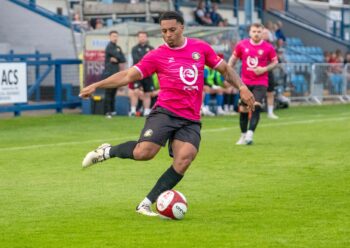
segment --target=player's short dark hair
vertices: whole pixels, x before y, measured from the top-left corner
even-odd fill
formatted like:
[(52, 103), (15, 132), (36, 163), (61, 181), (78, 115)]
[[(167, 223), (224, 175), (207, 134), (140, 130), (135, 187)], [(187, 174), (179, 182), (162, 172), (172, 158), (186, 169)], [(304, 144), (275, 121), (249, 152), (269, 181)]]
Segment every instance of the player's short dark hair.
[(113, 30), (109, 32), (109, 35), (114, 34), (118, 34), (116, 35), (120, 34), (115, 30)]
[(175, 11), (169, 11), (162, 13), (159, 19), (159, 23), (161, 23), (162, 20), (171, 20), (175, 19), (175, 20), (183, 25), (184, 23), (184, 19), (181, 14)]
[(264, 29), (264, 25), (260, 23), (252, 23), (249, 27), (248, 31), (250, 31), (251, 27), (261, 28)]

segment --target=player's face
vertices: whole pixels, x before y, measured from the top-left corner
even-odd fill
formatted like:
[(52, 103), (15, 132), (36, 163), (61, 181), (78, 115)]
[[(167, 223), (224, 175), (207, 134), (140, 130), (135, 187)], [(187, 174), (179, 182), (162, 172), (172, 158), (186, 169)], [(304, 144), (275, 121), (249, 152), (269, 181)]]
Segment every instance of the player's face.
[(171, 47), (177, 47), (182, 45), (183, 32), (184, 26), (180, 23), (174, 19), (172, 20), (162, 20), (160, 24), (161, 26), (161, 30), (164, 41)]
[(113, 32), (110, 36), (110, 41), (113, 43), (117, 43), (118, 39), (118, 34), (114, 33)]
[(262, 33), (263, 29), (259, 27), (252, 26), (250, 29), (249, 35), (251, 39), (252, 39), (254, 43), (259, 43), (262, 39)]

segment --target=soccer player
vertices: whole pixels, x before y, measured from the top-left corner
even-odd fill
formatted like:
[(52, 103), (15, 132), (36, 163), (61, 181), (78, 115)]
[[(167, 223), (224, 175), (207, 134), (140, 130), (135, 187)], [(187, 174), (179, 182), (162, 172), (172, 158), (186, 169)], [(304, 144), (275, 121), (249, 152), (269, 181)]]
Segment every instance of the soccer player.
[(83, 88), (80, 93), (80, 97), (89, 97), (98, 88), (118, 87), (149, 76), (156, 72), (159, 80), (160, 89), (157, 101), (146, 121), (138, 141), (130, 141), (114, 146), (105, 143), (87, 154), (82, 163), (84, 168), (114, 157), (143, 161), (152, 159), (169, 140), (169, 154), (173, 159), (172, 164), (158, 180), (147, 196), (136, 208), (136, 212), (149, 216), (158, 215), (151, 210), (151, 206), (162, 192), (173, 188), (182, 178), (197, 154), (201, 138), (200, 133), (201, 126), (200, 119), (200, 111), (204, 78), (203, 73), (205, 65), (218, 69), (229, 83), (240, 89), (240, 96), (250, 109), (254, 108), (254, 97), (247, 87), (242, 82), (238, 74), (221, 59), (208, 44), (200, 40), (183, 37), (184, 25), (184, 18), (175, 11), (169, 11), (162, 14), (160, 18), (161, 31), (165, 44), (150, 52), (142, 58), (140, 62), (128, 69), (117, 73), (108, 78)]
[(262, 109), (262, 103), (266, 96), (268, 84), (268, 71), (272, 70), (277, 65), (278, 61), (274, 47), (270, 44), (262, 39), (263, 25), (258, 23), (255, 23), (250, 26), (249, 33), (250, 38), (244, 39), (237, 44), (229, 61), (229, 64), (232, 68), (240, 58), (242, 62), (242, 79), (243, 81), (253, 93), (255, 100), (255, 110), (252, 114), (249, 121), (249, 110), (244, 102), (241, 103), (240, 110), (240, 123), (241, 135), (236, 144), (241, 145), (245, 144), (249, 145), (253, 143), (253, 134), (257, 127), (260, 117), (260, 113)]

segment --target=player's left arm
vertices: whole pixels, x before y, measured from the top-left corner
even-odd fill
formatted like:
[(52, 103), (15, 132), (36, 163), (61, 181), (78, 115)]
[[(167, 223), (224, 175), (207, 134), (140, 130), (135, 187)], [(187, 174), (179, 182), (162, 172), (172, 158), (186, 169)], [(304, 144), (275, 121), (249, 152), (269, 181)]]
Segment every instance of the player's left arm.
[(267, 66), (261, 67), (259, 66), (254, 69), (253, 69), (256, 75), (260, 75), (272, 70), (278, 63), (278, 59), (276, 58), (272, 60), (271, 63), (270, 62)]
[(253, 95), (251, 92), (243, 82), (240, 77), (235, 70), (224, 61), (222, 61), (215, 69), (219, 71), (224, 77), (226, 81), (235, 87), (239, 89), (241, 99), (247, 104), (250, 109), (254, 110), (254, 104), (255, 100)]
[(229, 66), (234, 67), (236, 64), (239, 58), (236, 56), (234, 55), (236, 54), (232, 54), (232, 56), (230, 57), (228, 62)]
[(270, 49), (268, 53), (267, 54), (268, 58), (271, 62), (266, 66), (262, 67), (258, 67), (254, 69), (254, 71), (256, 75), (260, 75), (272, 70), (278, 63), (278, 59), (274, 48), (271, 46), (270, 45)]

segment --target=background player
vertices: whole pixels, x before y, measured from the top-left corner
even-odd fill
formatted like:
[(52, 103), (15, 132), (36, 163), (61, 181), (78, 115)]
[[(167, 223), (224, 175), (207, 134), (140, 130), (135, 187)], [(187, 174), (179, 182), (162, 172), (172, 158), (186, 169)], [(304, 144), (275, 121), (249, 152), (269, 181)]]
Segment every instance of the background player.
[[(263, 25), (259, 23), (255, 23), (250, 26), (249, 33), (250, 38), (242, 40), (237, 44), (229, 61), (229, 65), (233, 67), (240, 58), (242, 62), (242, 80), (252, 92), (255, 98), (255, 110), (252, 114), (250, 121), (249, 118), (249, 111), (243, 101), (240, 107), (240, 122), (241, 136), (236, 144), (240, 145), (253, 143), (253, 134), (257, 127), (260, 117), (260, 113), (262, 109), (262, 103), (265, 98), (268, 85), (268, 72), (274, 68), (278, 62), (277, 56), (274, 47), (270, 44), (262, 39)], [(249, 123), (249, 129), (247, 128)]]

